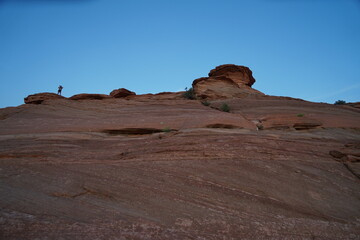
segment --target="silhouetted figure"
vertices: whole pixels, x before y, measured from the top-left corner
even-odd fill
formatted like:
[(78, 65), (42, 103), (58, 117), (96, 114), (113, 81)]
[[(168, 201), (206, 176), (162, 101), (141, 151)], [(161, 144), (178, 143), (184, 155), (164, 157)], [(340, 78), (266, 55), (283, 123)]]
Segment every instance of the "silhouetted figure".
[(60, 85), (59, 84), (58, 91), (58, 95), (62, 95), (61, 94), (63, 87)]

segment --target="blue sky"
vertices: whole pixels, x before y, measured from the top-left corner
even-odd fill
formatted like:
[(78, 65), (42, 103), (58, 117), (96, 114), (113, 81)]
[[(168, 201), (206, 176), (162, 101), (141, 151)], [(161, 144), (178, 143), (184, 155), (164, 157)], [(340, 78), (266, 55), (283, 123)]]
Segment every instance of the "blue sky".
[(229, 63), (248, 66), (253, 72), (256, 82), (252, 87), (270, 95), (297, 97), (311, 101), (332, 103), (340, 99), (350, 102), (360, 101), (360, 1), (354, 0), (137, 0), (0, 0), (0, 107), (15, 106), (22, 104), (27, 95), (42, 92), (56, 92), (59, 84), (64, 85), (63, 94), (68, 97), (80, 93), (99, 93), (108, 94), (114, 89), (123, 87), (140, 94), (167, 91), (178, 91), (190, 86), (193, 80), (207, 75), (209, 71), (217, 65)]

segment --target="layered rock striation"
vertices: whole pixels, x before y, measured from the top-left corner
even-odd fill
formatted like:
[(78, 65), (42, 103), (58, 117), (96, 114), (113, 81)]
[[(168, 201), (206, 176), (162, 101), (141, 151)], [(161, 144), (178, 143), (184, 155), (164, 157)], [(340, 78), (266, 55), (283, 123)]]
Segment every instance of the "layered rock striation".
[(225, 64), (217, 67), (209, 72), (208, 77), (204, 77), (194, 80), (192, 86), (197, 98), (202, 99), (214, 99), (237, 98), (241, 98), (246, 97), (250, 95), (256, 95), (260, 96), (265, 94), (250, 87), (255, 83), (255, 81), (252, 72), (248, 67), (231, 64)]
[[(0, 110), (0, 239), (231, 239), (358, 239), (360, 226), (360, 121), (360, 110), (356, 107), (307, 102), (299, 99), (266, 96), (251, 88), (255, 81), (249, 68), (232, 65), (224, 65), (211, 70), (209, 77), (194, 83), (199, 99), (202, 95), (207, 101), (189, 100), (182, 97), (182, 92), (138, 95), (131, 94), (124, 97), (94, 94), (81, 94), (69, 99), (53, 94), (41, 94), (29, 97), (26, 101), (43, 105), (26, 104)], [(220, 111), (225, 104), (230, 108), (229, 112)]]
[(225, 77), (232, 80), (233, 81), (240, 87), (244, 85), (246, 85), (250, 87), (255, 83), (255, 80), (252, 75), (252, 72), (248, 67), (231, 64), (226, 64), (218, 66), (210, 71), (208, 75), (210, 77)]

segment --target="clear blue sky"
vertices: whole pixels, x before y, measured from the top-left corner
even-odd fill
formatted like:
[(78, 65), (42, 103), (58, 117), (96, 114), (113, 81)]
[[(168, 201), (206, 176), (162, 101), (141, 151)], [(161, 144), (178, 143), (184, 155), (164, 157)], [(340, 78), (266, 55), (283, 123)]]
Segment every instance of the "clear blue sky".
[(231, 63), (250, 67), (256, 80), (253, 87), (269, 95), (288, 96), (312, 101), (332, 103), (340, 98), (348, 102), (360, 101), (360, 1), (356, 0), (0, 0), (0, 107), (15, 106), (22, 104), (27, 95), (42, 92), (56, 92), (58, 84), (64, 85), (63, 94), (68, 97), (80, 93), (100, 93), (107, 94), (114, 89), (123, 87), (140, 94), (167, 91), (178, 91), (190, 86), (194, 79), (205, 76), (214, 67), (221, 64)]

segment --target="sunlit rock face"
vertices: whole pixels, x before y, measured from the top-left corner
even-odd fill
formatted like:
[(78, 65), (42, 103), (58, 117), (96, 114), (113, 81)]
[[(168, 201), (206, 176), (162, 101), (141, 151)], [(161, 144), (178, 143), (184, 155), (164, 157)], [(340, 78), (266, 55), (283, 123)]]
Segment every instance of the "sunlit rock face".
[(231, 64), (226, 64), (218, 66), (210, 71), (208, 75), (210, 77), (218, 77), (220, 76), (228, 78), (235, 82), (240, 88), (242, 85), (246, 85), (250, 87), (255, 83), (255, 80), (252, 75), (252, 72), (248, 67)]
[(209, 77), (205, 77), (194, 80), (193, 84), (193, 88), (197, 98), (202, 99), (215, 99), (238, 98), (242, 98), (246, 97), (250, 95), (265, 95), (257, 90), (250, 88), (256, 82), (252, 75), (252, 71), (248, 67), (231, 64), (224, 64), (226, 65), (221, 65), (213, 69), (208, 73)]

